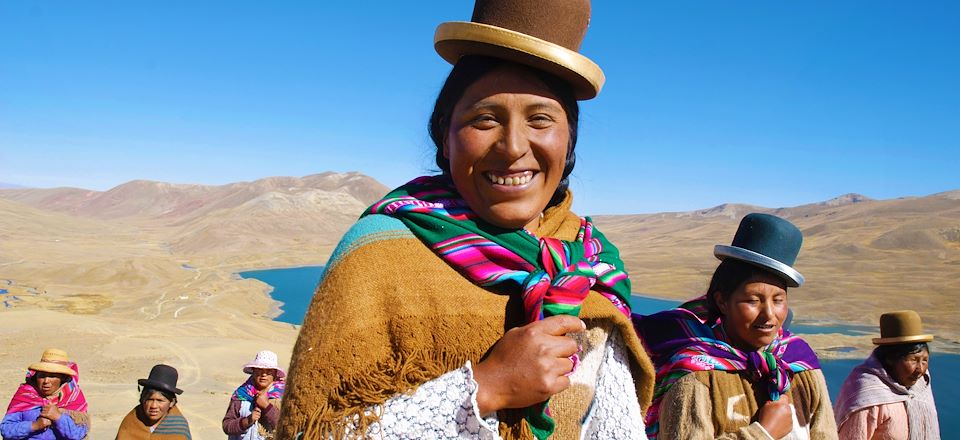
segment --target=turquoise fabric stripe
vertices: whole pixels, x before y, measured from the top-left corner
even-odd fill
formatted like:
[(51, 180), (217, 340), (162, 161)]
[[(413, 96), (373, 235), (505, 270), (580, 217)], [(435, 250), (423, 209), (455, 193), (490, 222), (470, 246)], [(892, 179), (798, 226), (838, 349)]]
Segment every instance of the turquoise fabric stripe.
[(371, 243), (384, 240), (415, 237), (406, 225), (398, 219), (387, 215), (375, 214), (377, 215), (368, 215), (360, 219), (349, 229), (335, 249), (324, 268), (324, 272), (321, 278), (321, 282), (327, 272), (333, 267), (344, 257), (356, 249)]

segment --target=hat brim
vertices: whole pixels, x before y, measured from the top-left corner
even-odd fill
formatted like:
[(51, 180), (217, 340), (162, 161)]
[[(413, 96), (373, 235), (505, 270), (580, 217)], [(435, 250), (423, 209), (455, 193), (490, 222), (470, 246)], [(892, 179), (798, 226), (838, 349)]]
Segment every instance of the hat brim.
[(275, 375), (275, 379), (283, 379), (286, 375), (285, 371), (281, 368), (276, 366), (272, 366), (251, 364), (248, 364), (243, 367), (243, 372), (247, 374), (252, 374), (254, 368), (267, 369), (271, 369), (277, 371), (277, 374)]
[(47, 373), (62, 374), (74, 377), (77, 373), (71, 368), (61, 364), (50, 362), (37, 362), (28, 366), (28, 370), (47, 372)]
[(916, 335), (895, 337), (883, 338), (873, 338), (872, 340), (874, 345), (891, 345), (924, 342), (929, 342), (933, 341), (933, 335), (929, 334), (924, 334), (922, 335)]
[(578, 100), (588, 100), (597, 96), (606, 80), (601, 68), (588, 58), (574, 51), (553, 43), (512, 30), (482, 23), (470, 22), (446, 22), (438, 26), (434, 39), (435, 49), (440, 56), (451, 64), (455, 64), (464, 55), (482, 55), (505, 59), (546, 71), (553, 74), (570, 83)]
[(160, 390), (174, 393), (178, 395), (184, 393), (181, 389), (174, 387), (170, 387), (168, 384), (159, 382), (152, 381), (148, 379), (139, 379), (138, 384), (143, 387), (148, 387)]
[(779, 261), (753, 251), (739, 247), (722, 245), (716, 245), (714, 249), (714, 255), (721, 260), (728, 258), (739, 260), (761, 267), (770, 271), (783, 278), (788, 287), (800, 287), (804, 282), (804, 277), (797, 271), (790, 266)]

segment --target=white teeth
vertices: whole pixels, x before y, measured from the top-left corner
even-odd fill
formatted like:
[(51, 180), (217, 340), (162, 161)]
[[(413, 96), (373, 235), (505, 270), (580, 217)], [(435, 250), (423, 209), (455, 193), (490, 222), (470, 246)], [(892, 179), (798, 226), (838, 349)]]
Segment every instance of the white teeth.
[(514, 186), (523, 185), (531, 181), (533, 177), (533, 172), (526, 172), (519, 176), (507, 177), (502, 177), (495, 175), (491, 173), (486, 173), (486, 177), (493, 183), (500, 185), (509, 186)]

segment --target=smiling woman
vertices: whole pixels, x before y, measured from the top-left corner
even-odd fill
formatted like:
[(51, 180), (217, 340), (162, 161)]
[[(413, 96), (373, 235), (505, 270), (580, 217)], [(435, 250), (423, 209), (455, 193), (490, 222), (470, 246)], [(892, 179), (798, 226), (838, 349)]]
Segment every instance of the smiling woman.
[(755, 438), (834, 439), (837, 433), (825, 380), (816, 356), (806, 342), (782, 328), (788, 314), (788, 287), (799, 287), (805, 278), (792, 267), (800, 249), (803, 234), (792, 224), (782, 218), (765, 214), (749, 214), (743, 218), (731, 246), (715, 246), (714, 255), (722, 260), (715, 271), (706, 294), (675, 309), (646, 316), (634, 316), (634, 322), (657, 367), (655, 399), (646, 419), (648, 438), (691, 439), (751, 439)]
[(579, 111), (577, 100), (595, 97), (604, 81), (600, 68), (577, 52), (589, 19), (590, 3), (585, 0), (551, 1), (477, 0), (472, 22), (443, 23), (434, 35), (436, 52), (454, 65), (437, 99), (429, 126), (441, 175), (416, 178), (377, 201), (344, 237), (326, 267), (295, 346), (278, 436), (306, 440), (346, 437), (418, 438), (643, 438), (643, 411), (652, 399), (653, 369), (629, 320), (630, 282), (616, 249), (588, 219), (571, 213), (572, 196), (566, 180), (573, 169)]
[(462, 58), (455, 66), (438, 99), (431, 121), (431, 137), (438, 146), (437, 163), (439, 168), (449, 175), (465, 200), (476, 208), (477, 214), (491, 223), (516, 228), (525, 227), (535, 233), (544, 207), (556, 206), (566, 195), (568, 177), (574, 166), (578, 105), (569, 87), (554, 76), (491, 57), (470, 56)]

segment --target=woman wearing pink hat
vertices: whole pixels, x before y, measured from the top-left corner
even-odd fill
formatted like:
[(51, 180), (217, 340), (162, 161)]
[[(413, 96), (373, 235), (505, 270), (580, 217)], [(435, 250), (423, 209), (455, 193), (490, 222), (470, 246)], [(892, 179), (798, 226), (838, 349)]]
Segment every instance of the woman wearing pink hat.
[(59, 440), (63, 439), (78, 440), (86, 438), (89, 430), (89, 418), (87, 414), (87, 402), (77, 383), (79, 375), (77, 365), (70, 361), (65, 351), (51, 348), (44, 351), (40, 361), (29, 366), (25, 381), (16, 391), (8, 406), (7, 411), (0, 426), (0, 433), (4, 440), (29, 439)]
[(268, 349), (258, 352), (253, 361), (245, 365), (243, 372), (251, 375), (233, 394), (222, 422), (222, 428), (230, 440), (261, 440), (274, 438), (274, 433), (280, 414), (280, 406), (285, 386), (285, 371), (279, 367), (277, 355)]

